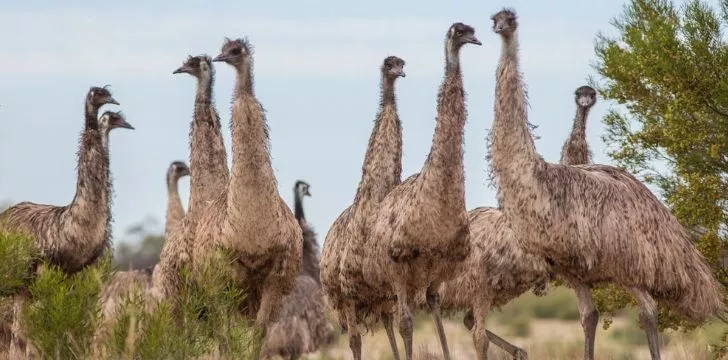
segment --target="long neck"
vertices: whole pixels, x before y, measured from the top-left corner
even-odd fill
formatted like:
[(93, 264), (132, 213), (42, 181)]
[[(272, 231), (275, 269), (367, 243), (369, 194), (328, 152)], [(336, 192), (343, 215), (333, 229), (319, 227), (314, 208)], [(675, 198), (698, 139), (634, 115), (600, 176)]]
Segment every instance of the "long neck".
[(229, 179), (229, 173), (227, 161), (227, 154), (221, 130), (221, 124), (212, 99), (213, 78), (211, 73), (206, 76), (199, 77), (195, 100), (194, 117), (191, 125), (190, 140), (190, 169), (191, 173), (190, 184), (189, 220), (191, 229), (195, 229), (197, 220), (200, 216), (206, 205), (213, 201), (222, 193), (226, 191)]
[(496, 73), (496, 87), (493, 125), (490, 137), (489, 152), (499, 194), (504, 193), (513, 194), (517, 191), (503, 191), (504, 185), (530, 181), (533, 175), (532, 167), (544, 161), (537, 153), (533, 140), (527, 124), (527, 103), (523, 83), (519, 69), (518, 46), (516, 35), (507, 36), (503, 36), (502, 53)]
[(97, 219), (103, 222), (109, 216), (111, 183), (109, 173), (108, 138), (108, 134), (98, 129), (87, 129), (82, 132), (78, 154), (77, 177), (77, 184), (75, 197), (69, 207), (71, 213), (74, 217), (87, 224), (89, 219)]
[(271, 164), (269, 148), (269, 135), (263, 108), (252, 92), (252, 87), (250, 75), (252, 70), (248, 67), (239, 69), (237, 89), (233, 105), (231, 124), (232, 146), (232, 168), (228, 196), (228, 211), (230, 223), (245, 223), (249, 221), (241, 209), (258, 209), (252, 212), (264, 217), (271, 212), (278, 211), (280, 205), (276, 198), (280, 199), (277, 190), (277, 185)]
[(99, 108), (91, 103), (90, 99), (85, 100), (85, 110), (84, 108), (85, 116), (85, 129), (92, 129), (96, 130), (99, 128), (98, 121), (98, 114)]
[(165, 229), (168, 229), (176, 223), (182, 220), (185, 215), (178, 189), (178, 178), (172, 175), (168, 175), (167, 180), (167, 205)]
[(560, 163), (568, 165), (575, 165), (586, 164), (590, 162), (590, 155), (585, 133), (586, 129), (586, 122), (590, 108), (588, 107), (577, 106), (576, 115), (574, 121), (572, 130), (569, 136), (566, 140), (562, 149)]
[[(464, 183), (463, 150), (464, 131), (467, 115), (458, 48), (447, 44), (446, 49), (446, 57), (445, 76), (438, 93), (436, 126), (430, 152), (421, 173), (423, 180), (427, 183), (422, 187), (429, 192), (428, 196), (437, 199), (445, 200), (459, 208), (461, 201), (464, 208)], [(452, 199), (460, 200), (453, 204)]]
[(300, 195), (298, 189), (294, 189), (294, 214), (296, 219), (299, 223), (304, 222), (305, 222), (305, 217), (304, 213), (303, 204), (302, 205), (303, 200)]
[(397, 113), (394, 85), (395, 79), (382, 75), (380, 108), (376, 118), (373, 130), (370, 137), (362, 168), (362, 177), (360, 181), (355, 199), (356, 202), (364, 198), (377, 202), (381, 201), (392, 188), (401, 182), (402, 160), (402, 134), (401, 123)]
[(253, 86), (253, 69), (252, 58), (248, 57), (245, 57), (241, 64), (237, 65), (236, 68), (237, 74), (235, 90), (236, 93), (235, 96), (238, 96), (243, 93), (253, 94), (254, 91)]

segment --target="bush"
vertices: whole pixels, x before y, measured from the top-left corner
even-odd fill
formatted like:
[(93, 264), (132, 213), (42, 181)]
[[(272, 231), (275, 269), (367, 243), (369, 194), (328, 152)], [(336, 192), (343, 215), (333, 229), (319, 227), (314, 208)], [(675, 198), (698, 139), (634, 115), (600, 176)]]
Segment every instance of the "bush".
[(119, 321), (112, 329), (111, 336), (106, 343), (107, 353), (115, 358), (144, 359), (188, 359), (210, 354), (216, 358), (258, 359), (262, 342), (260, 330), (242, 316), (239, 310), (245, 295), (236, 285), (231, 273), (229, 263), (216, 261), (211, 263), (196, 278), (188, 269), (183, 269), (180, 274), (181, 284), (178, 295), (174, 300), (164, 301), (152, 307), (151, 311), (145, 311), (145, 302), (138, 292), (130, 294), (121, 306)]
[(22, 322), (28, 339), (35, 345), (42, 358), (63, 359), (83, 359), (89, 357), (93, 337), (100, 315), (98, 300), (102, 286), (109, 272), (110, 257), (106, 255), (94, 265), (72, 275), (68, 275), (56, 266), (42, 264), (35, 279), (29, 286), (30, 299), (25, 305)]
[(21, 288), (29, 283), (32, 276), (32, 267), (38, 257), (36, 248), (31, 237), (9, 232), (0, 227), (0, 297), (9, 296), (18, 292)]

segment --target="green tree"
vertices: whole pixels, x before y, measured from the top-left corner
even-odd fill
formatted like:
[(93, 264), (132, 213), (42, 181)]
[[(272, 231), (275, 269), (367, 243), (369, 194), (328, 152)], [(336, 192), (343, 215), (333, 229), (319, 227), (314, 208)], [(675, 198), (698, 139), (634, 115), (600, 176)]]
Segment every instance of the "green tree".
[[(721, 31), (728, 23), (728, 0), (723, 0), (719, 10), (701, 1), (690, 1), (678, 7), (668, 0), (631, 0), (620, 15), (611, 22), (618, 32), (616, 37), (598, 34), (595, 46), (597, 58), (595, 68), (600, 76), (598, 87), (603, 98), (621, 105), (619, 109), (611, 109), (603, 120), (607, 129), (603, 139), (610, 147), (609, 155), (618, 164), (641, 178), (659, 192), (663, 199), (684, 226), (691, 230), (697, 247), (712, 265), (718, 279), (724, 284), (728, 284), (728, 275), (723, 266), (723, 248), (726, 238), (728, 187), (728, 63), (728, 47)], [(616, 311), (628, 304), (630, 297), (609, 287), (596, 290), (599, 309), (608, 313)], [(661, 308), (661, 328), (677, 328), (688, 324)]]

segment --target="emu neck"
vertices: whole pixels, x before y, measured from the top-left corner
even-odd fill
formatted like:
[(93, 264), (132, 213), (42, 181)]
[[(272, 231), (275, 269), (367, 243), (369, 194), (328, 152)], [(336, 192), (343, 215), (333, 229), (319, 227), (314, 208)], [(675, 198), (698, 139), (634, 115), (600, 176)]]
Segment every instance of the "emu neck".
[(76, 193), (69, 209), (73, 218), (85, 226), (94, 226), (98, 224), (94, 219), (104, 221), (108, 215), (109, 207), (109, 196), (111, 184), (109, 174), (109, 161), (107, 143), (108, 133), (104, 134), (99, 129), (86, 129), (82, 131), (78, 156)]
[(572, 130), (563, 147), (561, 156), (560, 163), (568, 165), (576, 165), (589, 163), (589, 151), (585, 133), (586, 129), (586, 122), (590, 108), (586, 107), (577, 106), (576, 116), (575, 117)]
[[(233, 161), (228, 198), (228, 213), (230, 217), (231, 224), (243, 224), (251, 222), (251, 214), (261, 217), (266, 217), (277, 212), (280, 206), (276, 180), (273, 173), (269, 150), (269, 135), (263, 108), (251, 92), (243, 91), (238, 91), (233, 104), (231, 125)], [(248, 82), (249, 76), (239, 74), (238, 81)], [(238, 84), (237, 89), (253, 88), (251, 86)], [(250, 69), (242, 69), (241, 73), (250, 73)]]
[(169, 229), (171, 225), (183, 219), (184, 217), (184, 210), (178, 190), (178, 179), (173, 176), (168, 176), (167, 183), (167, 196), (168, 200), (167, 205), (165, 229)]
[(253, 86), (252, 59), (246, 57), (242, 62), (242, 63), (236, 66), (237, 77), (236, 80), (236, 97), (237, 97), (244, 93), (250, 94), (252, 95), (254, 91)]
[(395, 79), (382, 76), (380, 108), (375, 120), (374, 127), (369, 140), (362, 169), (362, 178), (358, 187), (355, 202), (363, 200), (370, 200), (377, 203), (395, 186), (401, 182), (402, 158), (402, 134), (401, 123), (397, 113), (394, 85)]
[(503, 36), (502, 53), (496, 74), (496, 85), (494, 118), (489, 149), (493, 170), (498, 186), (499, 200), (501, 193), (508, 194), (517, 194), (518, 190), (503, 191), (504, 185), (537, 181), (533, 178), (534, 174), (533, 170), (535, 165), (543, 163), (543, 159), (537, 154), (534, 143), (527, 124), (527, 103), (523, 83), (519, 69), (518, 44), (515, 34), (508, 36)]
[(98, 130), (99, 126), (98, 121), (98, 115), (99, 107), (94, 105), (87, 99), (85, 103), (85, 110), (84, 108), (85, 116), (85, 129)]
[[(461, 70), (459, 62), (459, 49), (447, 47), (451, 50), (446, 51), (446, 59), (445, 76), (438, 93), (436, 126), (431, 149), (421, 174), (422, 179), (426, 184), (423, 189), (429, 192), (428, 196), (434, 199), (440, 199), (460, 208), (464, 206), (464, 182), (463, 151), (464, 129), (467, 116)], [(452, 203), (453, 198), (458, 201)]]
[(216, 199), (220, 194), (226, 191), (229, 179), (229, 173), (227, 161), (227, 153), (221, 131), (221, 124), (212, 99), (213, 79), (211, 73), (209, 78), (199, 78), (195, 101), (194, 114), (190, 134), (190, 196), (188, 220), (190, 229), (194, 230), (205, 206)]
[(303, 201), (299, 193), (296, 188), (296, 190), (294, 190), (294, 214), (296, 219), (299, 223), (304, 222), (305, 222), (305, 218), (304, 211), (302, 203)]
[(195, 103), (204, 103), (209, 104), (212, 100), (213, 79), (212, 74), (201, 75), (198, 79), (196, 92)]

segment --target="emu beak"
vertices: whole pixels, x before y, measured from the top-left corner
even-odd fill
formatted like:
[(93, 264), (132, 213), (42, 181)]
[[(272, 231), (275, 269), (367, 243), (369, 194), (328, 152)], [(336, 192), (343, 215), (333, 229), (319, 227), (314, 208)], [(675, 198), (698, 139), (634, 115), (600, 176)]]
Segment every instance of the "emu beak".
[(473, 35), (471, 35), (468, 40), (468, 42), (477, 45), (482, 45), (481, 41), (480, 41)]
[(120, 120), (118, 124), (117, 123), (117, 127), (124, 128), (132, 130), (136, 129), (130, 124), (128, 122), (124, 120)]
[(311, 195), (310, 190), (306, 190), (305, 194), (303, 194), (310, 197)]
[(404, 71), (405, 70), (400, 69), (397, 73), (397, 76), (406, 77), (406, 75)]
[(109, 96), (106, 101), (107, 104), (111, 104), (120, 105), (119, 102), (116, 101), (113, 97)]
[(183, 65), (177, 69), (173, 71), (173, 74), (186, 73), (192, 73), (192, 68), (186, 65)]
[(218, 62), (230, 60), (229, 59), (233, 57), (229, 55), (224, 53), (222, 53), (220, 54), (211, 61), (216, 62)]

